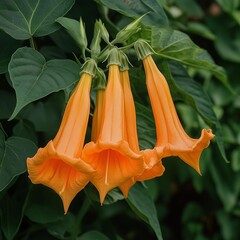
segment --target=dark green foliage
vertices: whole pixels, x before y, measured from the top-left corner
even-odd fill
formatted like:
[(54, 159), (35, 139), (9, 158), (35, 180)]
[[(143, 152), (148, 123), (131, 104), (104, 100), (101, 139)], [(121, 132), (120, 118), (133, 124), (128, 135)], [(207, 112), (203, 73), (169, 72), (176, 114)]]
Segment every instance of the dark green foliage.
[[(218, 0), (214, 1), (186, 0), (96, 0), (84, 0), (80, 1), (68, 0), (0, 0), (0, 239), (7, 240), (50, 240), (54, 239), (73, 240), (124, 240), (146, 239), (183, 240), (240, 240), (240, 92), (239, 76), (240, 50), (240, 0)], [(115, 189), (110, 192), (101, 207), (96, 189), (90, 184), (76, 196), (71, 205), (68, 213), (64, 215), (61, 200), (57, 194), (45, 186), (33, 185), (28, 179), (26, 171), (26, 158), (34, 155), (36, 151), (54, 137), (58, 128), (67, 99), (79, 77), (80, 67), (76, 60), (81, 58), (80, 46), (85, 42), (78, 39), (83, 36), (77, 26), (80, 16), (85, 24), (88, 42), (91, 43), (95, 21), (101, 18), (109, 32), (111, 42), (121, 27), (148, 12), (142, 21), (142, 31), (136, 33), (119, 46), (130, 44), (142, 36), (150, 42), (156, 53), (154, 57), (159, 68), (166, 77), (182, 123), (184, 128), (191, 137), (198, 137), (202, 127), (211, 128), (216, 136), (201, 157), (201, 177), (176, 157), (163, 158), (165, 169), (163, 176), (136, 185), (129, 191), (129, 197), (125, 200), (119, 190)], [(155, 126), (145, 84), (144, 70), (131, 49), (127, 53), (134, 67), (130, 69), (131, 85), (136, 107), (140, 149), (151, 148), (155, 145)], [(91, 130), (91, 116), (88, 129)], [(105, 47), (103, 40), (100, 46)]]

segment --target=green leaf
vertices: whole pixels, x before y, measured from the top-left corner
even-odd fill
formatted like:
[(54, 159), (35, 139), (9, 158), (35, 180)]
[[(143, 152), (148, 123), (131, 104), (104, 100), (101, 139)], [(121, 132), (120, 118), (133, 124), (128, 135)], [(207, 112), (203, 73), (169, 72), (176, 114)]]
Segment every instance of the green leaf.
[(0, 53), (0, 74), (5, 73), (8, 71), (8, 64), (11, 58), (11, 56), (14, 52), (20, 45), (21, 42), (19, 41), (17, 41), (5, 33), (1, 31), (0, 32), (0, 46), (1, 44)]
[(139, 144), (141, 149), (150, 149), (154, 147), (156, 143), (156, 135), (154, 119), (151, 111), (149, 108), (137, 102), (135, 102), (136, 111), (137, 115), (137, 125)]
[(64, 108), (65, 104), (66, 104), (66, 100), (65, 96), (63, 92), (59, 92), (50, 95), (46, 97), (46, 101), (37, 101), (36, 103), (32, 103), (23, 109), (19, 115), (19, 118), (22, 119), (28, 120), (33, 123), (35, 131), (51, 133), (51, 132), (56, 133), (60, 125)]
[(230, 164), (227, 164), (222, 161), (218, 161), (218, 154), (215, 153), (210, 162), (209, 163), (209, 169), (215, 185), (214, 187), (216, 190), (219, 198), (222, 202), (226, 211), (231, 211), (238, 203), (239, 189), (240, 191), (239, 184), (239, 179), (237, 178), (237, 174), (236, 174), (232, 171), (231, 166)]
[(215, 64), (208, 53), (204, 50), (195, 45), (192, 41), (186, 34), (179, 31), (169, 29), (165, 29), (153, 28), (152, 33), (152, 47), (155, 49), (159, 56), (170, 59), (174, 60), (181, 63), (198, 69), (202, 69), (206, 70), (210, 72), (217, 78), (229, 89), (231, 89), (230, 85), (229, 85), (225, 71), (223, 68)]
[(75, 41), (79, 47), (81, 49), (86, 48), (87, 43), (86, 40), (86, 36), (85, 32), (81, 32), (80, 29), (80, 25), (79, 21), (72, 19), (64, 17), (61, 17), (56, 20), (56, 22), (57, 22), (63, 26)]
[(131, 17), (137, 18), (142, 16), (143, 14), (148, 13), (143, 19), (142, 22), (147, 25), (150, 26), (164, 26), (168, 25), (168, 20), (163, 9), (160, 5), (157, 0), (133, 0), (123, 1), (101, 0), (97, 0), (98, 3), (106, 6), (109, 8), (117, 11), (124, 15)]
[(59, 91), (66, 88), (79, 79), (80, 68), (77, 63), (71, 60), (50, 60), (46, 62), (45, 58), (38, 52), (32, 48), (28, 48), (24, 47), (17, 50), (13, 55), (11, 60), (9, 64), (9, 70), (10, 76), (16, 95), (17, 102), (13, 113), (10, 119), (13, 119), (21, 109), (29, 103), (44, 97), (51, 93)]
[(0, 191), (1, 191), (6, 187), (7, 187), (14, 177), (19, 175), (25, 172), (26, 170), (26, 158), (33, 155), (36, 151), (37, 149), (35, 144), (29, 140), (25, 139), (26, 138), (15, 137), (11, 137), (6, 140), (5, 142), (5, 138), (3, 133), (0, 128), (0, 180), (1, 178), (0, 185)]
[[(203, 89), (201, 85), (190, 78), (187, 73), (185, 69), (179, 64), (175, 62), (171, 62), (171, 74), (169, 67), (167, 63), (161, 60), (161, 70), (163, 70), (165, 76), (168, 81), (171, 91), (175, 98), (183, 101), (193, 107), (199, 114), (208, 125), (212, 128), (221, 155), (226, 162), (228, 162), (225, 152), (222, 136), (222, 132), (220, 124), (213, 110), (213, 105), (209, 97)], [(172, 72), (172, 77), (171, 75)]]
[[(1, 111), (0, 112), (0, 119), (8, 119), (11, 115), (15, 105), (15, 97), (13, 92), (5, 91), (7, 90), (0, 89), (0, 107)], [(7, 102), (6, 100), (7, 98)]]
[(232, 16), (238, 24), (239, 26), (240, 24), (240, 10), (237, 10), (232, 12), (231, 13)]
[(157, 212), (154, 204), (153, 201), (149, 195), (148, 191), (140, 184), (135, 184), (131, 189), (129, 192), (128, 198), (126, 199), (128, 204), (131, 208), (140, 218), (151, 226), (154, 231), (156, 235), (158, 240), (163, 240), (162, 235), (159, 223), (157, 216)]
[(238, 229), (240, 223), (240, 219), (232, 216), (228, 213), (222, 210), (219, 210), (216, 214), (216, 219), (220, 226), (220, 230), (224, 239), (233, 239), (231, 240), (239, 239), (240, 237), (240, 231), (236, 231), (236, 229)]
[(47, 230), (49, 233), (50, 234), (58, 239), (65, 239), (66, 236), (70, 235), (74, 228), (76, 224), (76, 219), (75, 215), (74, 215), (69, 212), (60, 220), (56, 222), (52, 223), (48, 223), (47, 228)]
[(188, 31), (189, 31), (193, 33), (198, 34), (201, 36), (206, 38), (210, 40), (215, 40), (216, 38), (216, 37), (212, 32), (206, 25), (196, 22), (191, 22), (187, 24)]
[(70, 10), (73, 5), (75, 1), (73, 0), (53, 0), (49, 1), (39, 0), (1, 0), (0, 5), (0, 26), (3, 30), (14, 38), (20, 40), (24, 40), (28, 39), (32, 37), (38, 37), (47, 35), (55, 31), (61, 27), (54, 21), (59, 17), (64, 15)]
[(203, 17), (203, 12), (199, 5), (195, 2), (197, 1), (191, 0), (174, 0), (175, 2), (188, 16), (197, 18), (199, 17)]
[(94, 240), (92, 239), (101, 240), (109, 240), (109, 238), (101, 233), (97, 231), (94, 230), (92, 231), (87, 232), (80, 236), (77, 240)]
[[(103, 203), (103, 205), (109, 205), (116, 202), (124, 199), (124, 198), (122, 194), (119, 190), (120, 189), (114, 188), (116, 189), (113, 189), (109, 192), (108, 193)], [(99, 203), (100, 202), (99, 198), (99, 194), (97, 190), (92, 184), (88, 184), (84, 189), (85, 194), (86, 194), (91, 201)]]
[(238, 0), (216, 0), (221, 7), (227, 12), (231, 12), (236, 9), (237, 9), (240, 4), (240, 1)]
[(44, 224), (56, 222), (62, 220), (64, 216), (63, 211), (63, 209), (60, 197), (52, 190), (51, 189), (41, 185), (34, 185), (30, 193), (28, 204), (26, 210), (26, 216), (32, 221), (38, 223)]
[(18, 231), (20, 227), (23, 217), (26, 205), (28, 198), (28, 188), (26, 188), (26, 183), (25, 181), (18, 184), (17, 183), (16, 188), (12, 194), (13, 195), (9, 195), (8, 192), (1, 201), (1, 206), (0, 210), (1, 212), (0, 217), (1, 227), (4, 234), (7, 240), (9, 240), (14, 239), (14, 238)]
[[(228, 30), (223, 29), (221, 32), (218, 32), (216, 41), (215, 42), (215, 46), (220, 56), (225, 60), (235, 62), (239, 64), (240, 62), (239, 56), (240, 54), (240, 33), (238, 32), (234, 33), (234, 35), (232, 35), (228, 34)], [(228, 26), (223, 26), (226, 27)]]

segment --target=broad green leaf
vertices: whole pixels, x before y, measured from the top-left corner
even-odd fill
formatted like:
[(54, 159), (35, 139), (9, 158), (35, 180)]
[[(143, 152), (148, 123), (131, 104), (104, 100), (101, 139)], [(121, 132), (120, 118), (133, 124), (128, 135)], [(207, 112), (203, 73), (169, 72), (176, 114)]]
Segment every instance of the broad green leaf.
[(80, 31), (80, 22), (73, 19), (68, 18), (64, 17), (61, 17), (56, 20), (56, 22), (57, 22), (63, 26), (75, 41), (81, 50), (84, 46), (86, 49), (86, 42), (83, 42), (86, 37), (85, 32), (84, 33)]
[(235, 149), (232, 153), (231, 164), (233, 171), (238, 172), (240, 172), (240, 149), (238, 148), (239, 149)]
[(84, 52), (87, 46), (87, 40), (85, 31), (82, 21), (77, 21), (74, 19), (72, 19), (64, 17), (61, 17), (56, 20), (56, 22), (57, 22), (63, 26), (75, 41), (80, 49)]
[(154, 231), (156, 235), (158, 240), (163, 240), (162, 235), (159, 223), (157, 216), (157, 212), (154, 203), (146, 189), (140, 184), (135, 184), (130, 190), (128, 195), (127, 202), (131, 208), (140, 218), (151, 226)]
[(59, 221), (63, 219), (64, 215), (63, 209), (60, 197), (51, 189), (45, 186), (39, 185), (34, 185), (30, 193), (28, 204), (26, 208), (26, 216), (32, 221), (38, 223), (44, 224), (51, 223)]
[(62, 219), (56, 222), (52, 223), (48, 223), (47, 228), (47, 230), (49, 233), (50, 234), (58, 239), (65, 239), (66, 236), (71, 235), (71, 232), (73, 232), (74, 228), (76, 225), (76, 219), (75, 215), (74, 215), (69, 212), (62, 218)]
[(111, 9), (115, 10), (127, 16), (136, 18), (140, 17), (144, 14), (149, 13), (143, 18), (142, 22), (147, 25), (150, 26), (164, 26), (168, 25), (168, 20), (163, 9), (160, 5), (157, 0), (134, 0), (122, 1), (102, 0), (97, 0), (98, 3), (106, 6)]
[(20, 45), (21, 42), (16, 40), (12, 38), (8, 35), (0, 30), (0, 67), (0, 74), (5, 73), (8, 71), (8, 64), (11, 58), (11, 56), (14, 52)]
[(240, 10), (237, 10), (232, 12), (231, 13), (232, 16), (238, 24), (239, 26), (240, 24)]
[(196, 22), (191, 22), (187, 24), (188, 31), (189, 31), (193, 33), (198, 34), (201, 36), (206, 38), (210, 40), (215, 40), (216, 38), (216, 37), (206, 25)]
[(54, 21), (59, 17), (64, 15), (70, 10), (73, 5), (75, 1), (73, 0), (53, 0), (49, 1), (43, 0), (0, 0), (0, 26), (3, 30), (14, 38), (20, 40), (24, 40), (28, 39), (32, 37), (38, 37), (47, 35), (55, 31), (61, 27)]
[(156, 135), (154, 119), (151, 111), (149, 108), (139, 103), (135, 102), (137, 117), (137, 125), (139, 144), (141, 149), (145, 149), (149, 148), (150, 149), (154, 147), (156, 143)]
[(195, 45), (192, 41), (186, 34), (179, 31), (169, 29), (165, 29), (153, 28), (152, 33), (152, 47), (155, 49), (159, 56), (170, 59), (174, 60), (181, 63), (198, 69), (202, 69), (206, 70), (210, 72), (217, 78), (227, 87), (231, 89), (227, 80), (226, 74), (223, 68), (215, 64), (208, 53), (204, 50)]
[(21, 118), (13, 128), (12, 131), (13, 131), (13, 135), (19, 137), (25, 138), (30, 140), (37, 145), (38, 143), (36, 132), (36, 131), (33, 124), (29, 121), (27, 121), (22, 119)]
[(13, 113), (10, 119), (13, 119), (21, 109), (29, 103), (44, 97), (51, 93), (59, 91), (66, 88), (79, 79), (79, 73), (80, 69), (77, 63), (71, 60), (52, 60), (46, 61), (44, 57), (40, 53), (35, 50), (31, 48), (24, 47), (17, 50), (13, 55), (11, 60), (9, 64), (9, 71), (14, 90), (15, 90), (17, 103)]
[(181, 9), (182, 10), (189, 16), (192, 17), (201, 17), (203, 16), (203, 12), (201, 8), (196, 2), (195, 0), (174, 0), (174, 1)]
[(64, 107), (66, 103), (66, 99), (64, 94), (63, 92), (59, 92), (50, 95), (46, 97), (46, 101), (39, 101), (32, 103), (27, 106), (20, 112), (19, 117), (20, 119), (24, 119), (30, 121), (34, 126), (35, 131), (41, 132), (45, 132), (49, 133), (51, 132), (56, 133), (60, 125)]
[[(115, 188), (116, 189), (113, 189), (109, 192), (108, 193), (103, 203), (103, 205), (109, 205), (116, 202), (120, 200), (123, 200), (124, 198), (122, 194), (119, 189)], [(94, 202), (100, 202), (99, 198), (99, 194), (97, 190), (92, 184), (88, 184), (84, 189), (84, 191), (90, 200)]]
[[(219, 31), (217, 35), (217, 38), (215, 42), (215, 46), (220, 56), (225, 60), (235, 62), (239, 64), (240, 62), (239, 56), (240, 54), (240, 33), (238, 32), (237, 32), (233, 35), (228, 34), (228, 31), (224, 29), (220, 31)], [(228, 26), (223, 26), (226, 27)]]
[(216, 0), (217, 2), (224, 10), (228, 12), (232, 12), (233, 10), (237, 9), (240, 4), (240, 1), (238, 0)]
[[(0, 110), (1, 108), (0, 115), (0, 119), (7, 119), (11, 116), (13, 109), (14, 111), (15, 101), (15, 97), (13, 92), (5, 91), (7, 90), (0, 89)], [(7, 98), (7, 102), (6, 100)]]
[(19, 175), (25, 172), (26, 170), (26, 158), (31, 156), (37, 151), (36, 146), (34, 143), (27, 139), (18, 137), (12, 137), (8, 138), (5, 142), (5, 138), (3, 133), (0, 129), (0, 191), (2, 191), (11, 181), (14, 177)]
[(100, 232), (93, 230), (88, 232), (87, 232), (83, 234), (78, 238), (76, 239), (79, 240), (94, 240), (92, 239), (101, 240), (109, 240), (109, 238)]
[[(167, 63), (162, 60), (161, 66), (167, 80), (171, 88), (172, 93), (175, 98), (183, 101), (193, 107), (200, 115), (203, 119), (212, 129), (216, 139), (219, 150), (223, 158), (226, 162), (228, 161), (226, 157), (224, 146), (222, 138), (222, 132), (220, 124), (213, 110), (213, 105), (209, 97), (205, 92), (200, 84), (192, 80), (188, 75), (185, 69), (179, 64), (175, 62), (171, 62), (171, 74)], [(172, 77), (171, 75), (172, 72)]]
[(238, 230), (240, 223), (240, 219), (230, 215), (230, 214), (221, 209), (216, 213), (216, 217), (217, 221), (220, 226), (220, 230), (224, 239), (229, 239), (236, 240), (240, 238), (240, 231), (236, 231), (237, 228)]
[(7, 240), (13, 240), (18, 231), (20, 227), (23, 217), (26, 205), (28, 199), (28, 195), (27, 194), (28, 188), (26, 188), (26, 183), (25, 181), (20, 183), (15, 184), (16, 188), (15, 191), (10, 196), (7, 192), (4, 197), (0, 202), (0, 210), (1, 212), (0, 217), (1, 227), (4, 234)]
[(238, 203), (238, 195), (240, 190), (239, 185), (239, 179), (237, 178), (237, 174), (234, 173), (231, 168), (231, 165), (226, 163), (222, 161), (218, 161), (218, 153), (217, 155), (215, 151), (215, 155), (212, 157), (212, 161), (209, 162), (209, 168), (215, 185), (214, 187), (216, 190), (219, 198), (223, 204), (226, 211), (231, 211)]

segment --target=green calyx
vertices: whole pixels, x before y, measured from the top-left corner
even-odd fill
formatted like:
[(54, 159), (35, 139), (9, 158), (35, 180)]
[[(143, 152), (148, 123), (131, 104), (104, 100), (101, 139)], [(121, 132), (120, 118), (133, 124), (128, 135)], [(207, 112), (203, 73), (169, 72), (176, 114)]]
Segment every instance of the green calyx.
[(98, 67), (94, 80), (93, 89), (96, 90), (104, 90), (106, 87), (106, 78), (103, 70), (99, 68)]
[(154, 52), (154, 51), (147, 41), (142, 39), (137, 40), (134, 44), (134, 47), (139, 60), (141, 59), (142, 60), (146, 58), (148, 56), (156, 52)]
[(97, 64), (95, 60), (90, 58), (91, 59), (87, 59), (84, 64), (83, 64), (81, 73), (87, 73), (93, 76), (94, 77), (95, 77), (97, 69), (98, 69)]
[(113, 47), (113, 48), (109, 50), (107, 60), (108, 58), (108, 63), (107, 67), (111, 65), (117, 65), (121, 66), (121, 62), (120, 53), (119, 54), (120, 50), (116, 47)]
[(127, 56), (123, 51), (119, 51), (119, 54), (121, 63), (120, 67), (120, 71), (124, 71), (129, 70), (129, 65), (131, 65), (131, 64)]

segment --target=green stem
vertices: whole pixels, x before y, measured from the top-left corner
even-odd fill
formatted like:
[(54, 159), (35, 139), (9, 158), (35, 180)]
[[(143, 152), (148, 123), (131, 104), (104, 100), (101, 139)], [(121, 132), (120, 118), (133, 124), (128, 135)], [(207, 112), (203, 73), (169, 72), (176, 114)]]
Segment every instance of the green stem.
[(32, 37), (29, 39), (31, 48), (36, 49), (36, 46), (33, 38)]
[(73, 229), (72, 239), (77, 239), (78, 234), (81, 232), (81, 227), (83, 219), (90, 207), (90, 202), (88, 198), (85, 198), (81, 208), (78, 213), (76, 217), (76, 221), (74, 222), (76, 222), (74, 230)]

